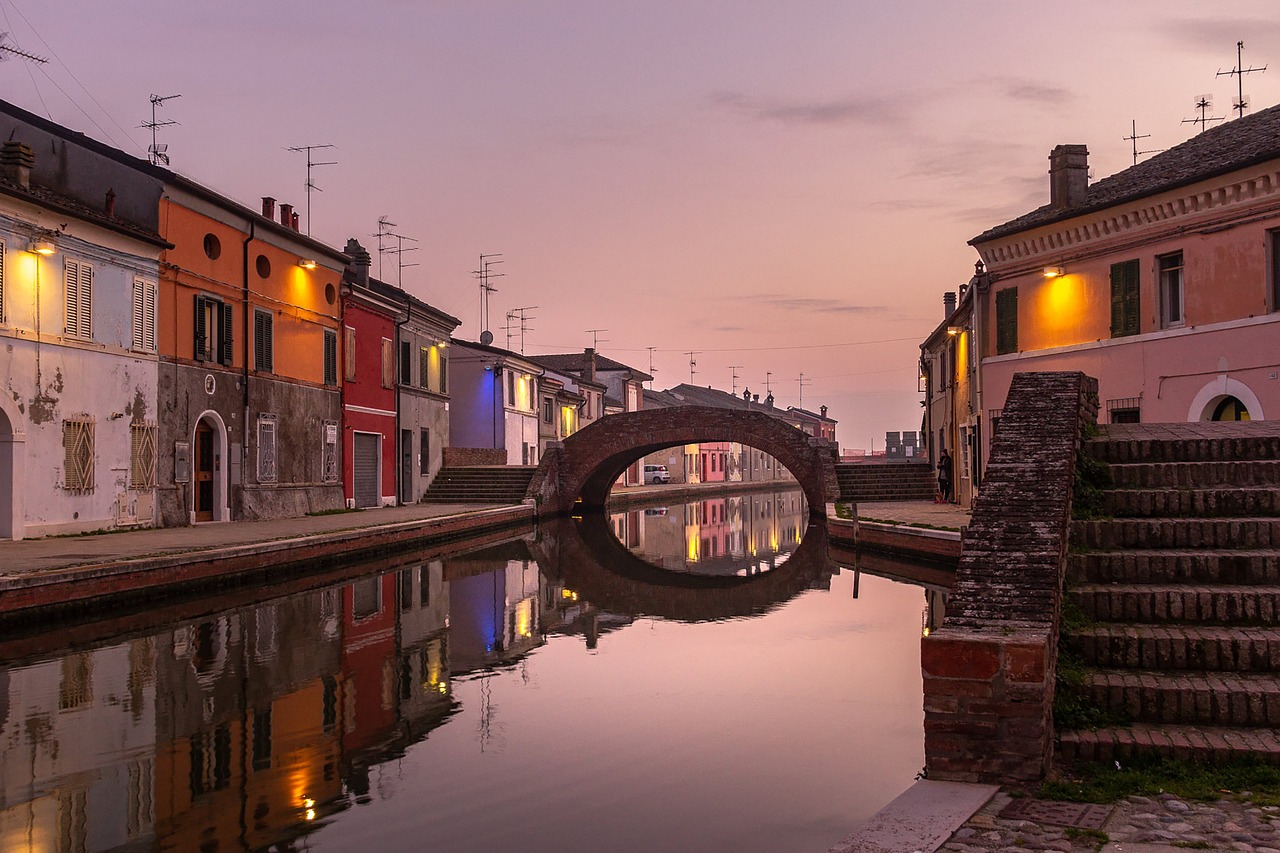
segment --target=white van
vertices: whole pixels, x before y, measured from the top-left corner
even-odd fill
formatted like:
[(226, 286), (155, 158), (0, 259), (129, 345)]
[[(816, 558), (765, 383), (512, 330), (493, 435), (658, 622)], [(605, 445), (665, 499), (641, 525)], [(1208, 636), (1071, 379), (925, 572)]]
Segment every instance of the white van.
[(670, 482), (670, 475), (666, 465), (644, 465), (644, 478), (643, 482), (646, 484), (666, 484)]

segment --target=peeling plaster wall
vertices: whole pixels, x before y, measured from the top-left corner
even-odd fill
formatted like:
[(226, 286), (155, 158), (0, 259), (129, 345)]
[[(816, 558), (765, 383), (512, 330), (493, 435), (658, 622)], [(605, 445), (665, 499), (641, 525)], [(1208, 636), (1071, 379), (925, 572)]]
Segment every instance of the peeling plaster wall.
[[(5, 244), (4, 321), (0, 326), (0, 375), (5, 382), (2, 391), (22, 418), (25, 434), (25, 481), (14, 486), (23, 490), (24, 533), (26, 537), (155, 524), (154, 492), (129, 489), (132, 421), (156, 421), (157, 356), (132, 352), (132, 285), (136, 275), (153, 282), (159, 277), (157, 260), (138, 253), (151, 250), (113, 232), (79, 222), (54, 222), (56, 218), (26, 204), (6, 199), (0, 202), (0, 238)], [(87, 493), (66, 491), (63, 420), (82, 413), (94, 417), (94, 489)], [(77, 340), (66, 336), (65, 261), (69, 258), (92, 265), (92, 340)], [(55, 254), (41, 257), (24, 251), (33, 224), (58, 229)]]

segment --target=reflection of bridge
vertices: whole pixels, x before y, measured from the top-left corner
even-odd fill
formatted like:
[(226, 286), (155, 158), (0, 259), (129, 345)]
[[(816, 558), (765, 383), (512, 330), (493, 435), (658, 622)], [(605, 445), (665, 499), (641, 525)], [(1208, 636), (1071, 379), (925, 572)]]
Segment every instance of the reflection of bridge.
[(565, 439), (561, 447), (548, 449), (531, 483), (528, 494), (537, 500), (539, 515), (568, 514), (577, 505), (586, 510), (602, 511), (612, 485), (630, 464), (657, 450), (694, 443), (724, 441), (741, 443), (768, 453), (792, 473), (805, 493), (811, 518), (825, 518), (826, 505), (839, 499), (839, 489), (835, 466), (835, 447), (830, 442), (810, 436), (781, 420), (763, 412), (730, 410), (706, 407), (681, 407), (623, 413), (603, 418)]
[(553, 521), (538, 542), (530, 546), (541, 568), (595, 606), (608, 611), (637, 615), (642, 614), (692, 622), (756, 615), (766, 611), (808, 589), (827, 584), (834, 568), (827, 557), (827, 537), (824, 525), (811, 525), (798, 547), (782, 565), (764, 574), (745, 576), (712, 576), (674, 572), (649, 564), (626, 548), (615, 538), (605, 517), (593, 514), (580, 519)]

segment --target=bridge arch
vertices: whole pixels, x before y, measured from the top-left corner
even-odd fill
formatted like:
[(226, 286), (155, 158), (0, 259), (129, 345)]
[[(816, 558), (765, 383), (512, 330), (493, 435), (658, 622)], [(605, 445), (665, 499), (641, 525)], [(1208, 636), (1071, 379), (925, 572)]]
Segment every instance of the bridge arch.
[(835, 469), (836, 446), (825, 440), (816, 438), (765, 412), (699, 407), (676, 407), (608, 415), (565, 439), (561, 447), (548, 451), (531, 481), (528, 496), (536, 500), (539, 514), (567, 514), (581, 501), (582, 509), (602, 511), (613, 484), (628, 466), (656, 450), (693, 443), (723, 441), (742, 443), (770, 454), (794, 475), (798, 486), (804, 491), (811, 518), (826, 518), (826, 503), (835, 501), (840, 494)]

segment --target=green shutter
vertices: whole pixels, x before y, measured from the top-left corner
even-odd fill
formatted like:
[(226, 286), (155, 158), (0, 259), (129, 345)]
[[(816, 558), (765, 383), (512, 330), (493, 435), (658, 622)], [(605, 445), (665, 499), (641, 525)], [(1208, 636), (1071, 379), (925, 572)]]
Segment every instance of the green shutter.
[(1139, 334), (1139, 296), (1139, 261), (1135, 259), (1112, 265), (1110, 274), (1111, 294), (1111, 337), (1118, 337)]
[(1011, 287), (996, 292), (996, 352), (998, 356), (1018, 351), (1017, 330), (1017, 287)]
[(208, 359), (208, 342), (205, 318), (205, 308), (206, 300), (202, 295), (194, 295), (194, 342), (193, 355), (195, 360), (202, 361)]

